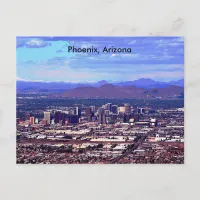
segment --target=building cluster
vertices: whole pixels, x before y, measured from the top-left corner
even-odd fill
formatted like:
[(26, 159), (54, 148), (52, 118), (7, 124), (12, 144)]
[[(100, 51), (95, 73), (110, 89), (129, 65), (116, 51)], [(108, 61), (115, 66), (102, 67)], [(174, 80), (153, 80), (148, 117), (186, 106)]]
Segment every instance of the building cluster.
[(175, 109), (162, 109), (156, 110), (145, 107), (132, 106), (127, 103), (121, 106), (108, 103), (100, 107), (92, 106), (78, 106), (44, 110), (42, 116), (30, 112), (26, 113), (21, 117), (17, 119), (17, 162), (20, 163), (95, 163), (184, 163), (184, 110), (179, 108)]
[(32, 114), (26, 113), (23, 119), (17, 118), (17, 124), (23, 125), (27, 126), (36, 124), (45, 125), (52, 125), (56, 124), (64, 126), (66, 125), (73, 124), (73, 125), (88, 122), (96, 122), (99, 124), (113, 124), (119, 122), (130, 123), (134, 124), (139, 125), (157, 126), (157, 122), (155, 118), (143, 120), (139, 120), (141, 115), (150, 113), (155, 111), (148, 108), (138, 108), (133, 109), (133, 107), (129, 104), (124, 104), (124, 106), (112, 105), (111, 103), (107, 103), (101, 107), (97, 107), (93, 106), (81, 108), (77, 106), (73, 107), (67, 108), (67, 110), (54, 110), (44, 111), (43, 116), (44, 117), (39, 119)]

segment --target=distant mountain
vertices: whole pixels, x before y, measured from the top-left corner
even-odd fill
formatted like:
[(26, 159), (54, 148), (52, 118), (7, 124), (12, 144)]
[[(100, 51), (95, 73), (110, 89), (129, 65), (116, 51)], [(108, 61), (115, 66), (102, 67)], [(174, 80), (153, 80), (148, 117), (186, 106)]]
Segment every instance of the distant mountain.
[(182, 87), (184, 87), (184, 79), (182, 79), (177, 81), (173, 81), (167, 82), (171, 85), (174, 85)]
[(98, 87), (100, 88), (92, 87), (86, 87), (76, 88), (68, 91), (64, 93), (63, 94), (64, 97), (73, 98), (141, 98), (145, 99), (158, 98), (162, 98), (177, 97), (182, 95), (184, 91), (185, 90), (181, 87), (177, 86), (170, 86), (167, 88), (154, 88), (150, 89), (138, 88), (134, 86), (116, 86), (111, 84), (107, 84), (105, 85)]
[[(97, 88), (102, 86), (103, 85), (109, 84), (110, 83), (104, 80), (103, 80), (96, 82), (75, 83), (65, 82), (43, 82), (37, 81), (39, 82), (33, 81), (35, 82), (29, 81), (19, 81), (21, 80), (17, 81), (17, 92), (63, 92), (69, 90), (71, 90), (76, 88), (89, 87), (93, 87)], [(130, 81), (122, 82), (112, 83), (113, 86), (134, 86), (138, 88), (150, 89), (151, 88), (167, 88), (171, 85), (179, 86), (180, 87), (184, 87), (184, 79), (178, 80), (179, 81), (161, 82), (150, 79), (144, 78), (142, 78), (134, 81)]]

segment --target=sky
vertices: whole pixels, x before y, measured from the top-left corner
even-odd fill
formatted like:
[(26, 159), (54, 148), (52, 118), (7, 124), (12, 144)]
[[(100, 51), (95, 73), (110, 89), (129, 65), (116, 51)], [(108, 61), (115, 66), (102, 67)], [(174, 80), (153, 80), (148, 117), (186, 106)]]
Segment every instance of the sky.
[[(51, 81), (80, 82), (94, 82), (104, 80), (112, 82), (136, 80), (142, 78), (150, 78), (159, 81), (169, 81), (183, 79), (184, 77), (184, 41), (183, 37), (16, 37), (16, 54), (17, 80), (32, 81)], [(100, 53), (68, 53), (68, 46), (73, 46), (76, 48), (88, 48), (93, 47), (98, 48)], [(132, 53), (102, 53), (102, 49), (105, 47), (113, 47), (118, 48), (132, 48)]]

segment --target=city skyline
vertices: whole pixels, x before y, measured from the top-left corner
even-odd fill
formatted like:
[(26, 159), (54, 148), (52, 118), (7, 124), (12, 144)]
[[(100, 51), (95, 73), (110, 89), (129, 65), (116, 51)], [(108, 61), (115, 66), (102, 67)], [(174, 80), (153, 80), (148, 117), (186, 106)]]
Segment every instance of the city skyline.
[[(111, 82), (136, 80), (142, 78), (150, 78), (159, 81), (169, 81), (183, 79), (184, 77), (184, 41), (182, 37), (17, 37), (17, 55), (16, 59), (17, 69), (17, 80), (34, 81), (47, 81), (52, 82), (56, 81), (75, 82), (96, 82), (101, 80), (105, 80)], [(88, 53), (68, 53), (66, 47), (70, 45), (77, 47), (89, 47), (93, 46), (100, 49), (113, 46), (123, 48), (132, 48), (132, 53), (102, 53), (98, 54)]]

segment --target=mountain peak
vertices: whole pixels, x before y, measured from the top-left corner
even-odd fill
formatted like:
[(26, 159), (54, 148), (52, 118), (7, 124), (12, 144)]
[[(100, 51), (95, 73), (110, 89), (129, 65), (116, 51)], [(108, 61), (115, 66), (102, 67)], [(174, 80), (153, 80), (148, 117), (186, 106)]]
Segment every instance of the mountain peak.
[(101, 81), (96, 82), (98, 83), (105, 84), (109, 83), (105, 80), (101, 80)]

